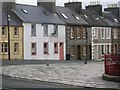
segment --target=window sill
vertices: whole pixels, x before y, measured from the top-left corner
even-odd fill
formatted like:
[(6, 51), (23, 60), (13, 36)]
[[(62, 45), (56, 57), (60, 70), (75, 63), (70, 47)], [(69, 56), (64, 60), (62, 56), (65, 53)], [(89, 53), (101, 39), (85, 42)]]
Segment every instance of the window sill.
[(14, 54), (20, 54), (18, 52), (14, 52)]

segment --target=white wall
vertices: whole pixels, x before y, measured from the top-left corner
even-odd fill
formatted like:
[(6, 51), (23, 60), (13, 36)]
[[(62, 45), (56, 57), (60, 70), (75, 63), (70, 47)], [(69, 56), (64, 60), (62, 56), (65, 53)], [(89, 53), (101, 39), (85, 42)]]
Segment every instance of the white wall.
[[(65, 38), (65, 26), (63, 25), (59, 25), (58, 28), (58, 37), (52, 37), (51, 34), (54, 30), (54, 26), (51, 24), (52, 25), (48, 25), (48, 37), (43, 37), (43, 26), (40, 24), (36, 24), (36, 37), (31, 37), (31, 24), (29, 23), (24, 23), (24, 59), (33, 59), (48, 60), (59, 60), (59, 46), (58, 49), (58, 54), (54, 54), (54, 42), (58, 42), (58, 47), (59, 45), (59, 43), (62, 42), (64, 43), (64, 55), (64, 59), (66, 59), (66, 49), (65, 51), (66, 47), (65, 46), (66, 46), (65, 41), (66, 43)], [(31, 42), (36, 42), (37, 46), (37, 54), (35, 55), (31, 55)], [(47, 55), (46, 56), (43, 52), (43, 44), (44, 42), (48, 42), (49, 44), (49, 54)]]

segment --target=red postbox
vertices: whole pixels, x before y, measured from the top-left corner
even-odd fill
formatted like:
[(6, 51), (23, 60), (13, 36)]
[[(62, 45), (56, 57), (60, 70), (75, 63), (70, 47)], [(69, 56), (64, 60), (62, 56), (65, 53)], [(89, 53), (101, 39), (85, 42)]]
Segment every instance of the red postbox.
[(113, 54), (111, 55), (105, 55), (105, 74), (115, 76), (120, 76), (120, 55), (116, 54), (117, 55)]

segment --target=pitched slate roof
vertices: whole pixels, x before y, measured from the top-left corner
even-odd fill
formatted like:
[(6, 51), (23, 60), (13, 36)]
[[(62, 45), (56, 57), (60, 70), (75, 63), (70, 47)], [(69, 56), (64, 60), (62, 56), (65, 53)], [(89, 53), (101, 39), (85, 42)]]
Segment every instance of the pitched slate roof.
[(32, 23), (39, 23), (54, 24), (64, 24), (64, 22), (60, 19), (59, 18), (57, 15), (58, 14), (52, 14), (48, 12), (45, 8), (38, 6), (25, 5), (17, 4), (15, 10), (14, 8), (14, 12), (18, 17), (19, 15), (19, 17), (23, 22)]
[(82, 12), (82, 16), (81, 14), (82, 18), (84, 18), (85, 21), (89, 23), (90, 26), (99, 26), (97, 27), (102, 26), (109, 26), (109, 25), (105, 20), (104, 18), (98, 15), (95, 11), (91, 10), (89, 10), (83, 9)]
[[(74, 25), (88, 25), (88, 24), (80, 15), (76, 13), (72, 10), (70, 8), (66, 7), (57, 6), (56, 8), (56, 12), (59, 16), (61, 19), (62, 20), (67, 24)], [(62, 15), (63, 14), (65, 15)]]
[[(11, 12), (10, 15), (10, 22), (9, 23), (12, 27), (13, 25), (16, 26), (22, 26), (22, 22), (15, 14)], [(3, 9), (1, 14), (2, 16), (2, 21), (1, 25), (7, 25), (7, 11), (6, 13)]]
[(109, 24), (109, 25), (117, 27), (120, 27), (120, 19), (115, 16), (110, 12), (105, 11), (101, 14), (103, 14), (103, 16), (105, 19)]

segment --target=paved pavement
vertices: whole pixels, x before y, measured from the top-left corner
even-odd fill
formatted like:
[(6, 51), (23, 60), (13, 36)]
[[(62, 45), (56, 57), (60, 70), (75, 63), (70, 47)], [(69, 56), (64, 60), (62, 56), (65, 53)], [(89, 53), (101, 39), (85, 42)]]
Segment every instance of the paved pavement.
[(3, 74), (2, 83), (2, 89), (12, 89), (19, 88), (17, 89), (22, 88), (82, 88), (84, 87), (79, 87), (68, 85), (53, 83), (39, 81), (35, 81), (23, 79), (13, 78), (14, 77), (4, 76)]
[[(3, 74), (2, 82), (3, 80), (2, 89), (7, 90), (21, 90), (26, 89), (24, 90), (28, 89), (31, 90), (36, 89), (34, 90), (38, 89), (36, 90), (43, 89), (48, 90), (46, 89), (50, 90), (52, 89), (55, 90), (59, 90), (64, 89), (67, 90), (65, 89), (69, 90), (71, 89), (72, 90), (74, 89), (77, 90), (75, 89), (80, 90), (113, 90), (113, 89), (108, 89), (104, 88), (100, 89), (96, 88), (87, 88), (75, 86), (62, 84), (54, 83), (45, 82), (39, 81), (28, 80), (24, 79), (20, 79), (7, 76), (4, 76)], [(117, 90), (115, 88), (114, 90)]]
[(79, 86), (87, 87), (104, 88), (115, 88), (120, 89), (120, 84), (117, 82), (113, 82), (102, 80), (102, 75), (104, 72), (104, 63), (102, 62), (91, 62), (87, 64), (75, 62), (70, 62), (72, 63), (52, 63), (48, 65), (44, 64), (37, 64), (31, 65), (33, 64), (27, 65), (17, 65), (7, 66), (3, 66), (2, 70), (2, 74), (8, 75), (14, 77), (23, 78), (33, 80), (38, 80), (42, 81), (53, 82), (65, 84)]

